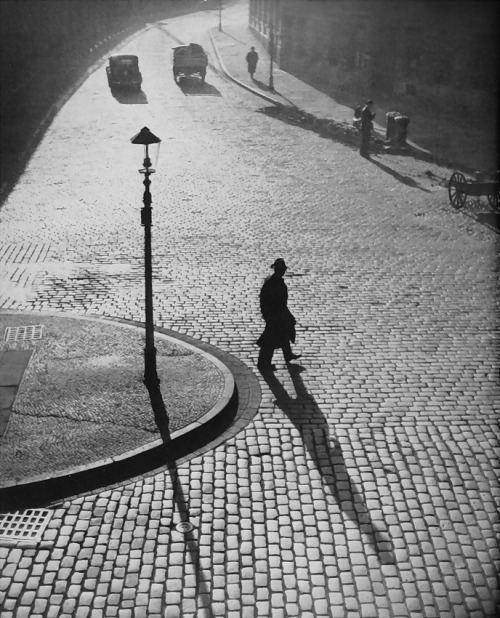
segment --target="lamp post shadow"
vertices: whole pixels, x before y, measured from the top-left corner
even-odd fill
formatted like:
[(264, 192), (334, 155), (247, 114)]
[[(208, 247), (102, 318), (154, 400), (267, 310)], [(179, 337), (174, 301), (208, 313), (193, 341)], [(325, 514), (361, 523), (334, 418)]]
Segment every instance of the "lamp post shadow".
[(169, 442), (171, 438), (169, 428), (169, 423), (168, 414), (164, 402), (159, 384), (149, 383), (145, 383), (147, 389), (149, 394), (151, 404), (153, 411), (156, 424), (159, 430), (162, 441), (165, 443)]
[[(196, 535), (196, 528), (182, 532), (177, 530), (177, 534), (182, 534), (190, 564), (196, 575), (196, 592), (200, 606), (198, 615), (202, 618), (214, 618), (214, 614), (210, 604), (211, 600), (210, 591), (207, 583), (210, 579), (210, 574), (206, 574), (201, 565), (200, 558), (199, 544)], [(172, 520), (171, 527), (173, 534), (176, 529), (176, 523), (190, 523), (190, 510), (182, 486), (176, 461), (170, 461), (167, 466), (173, 493), (172, 506)], [(148, 383), (147, 386), (156, 424), (159, 430), (163, 443), (167, 444), (171, 439), (168, 416), (159, 384)]]
[[(205, 572), (201, 564), (200, 557), (199, 543), (197, 539), (197, 533), (195, 527), (191, 530), (183, 533), (179, 532), (177, 534), (183, 534), (187, 555), (189, 556), (190, 564), (195, 573), (196, 581), (196, 593), (198, 600), (198, 610), (196, 615), (202, 618), (215, 618), (211, 605), (211, 593), (208, 583), (212, 577), (209, 572)], [(172, 533), (176, 528), (174, 519), (179, 519), (179, 523), (189, 523), (190, 517), (189, 507), (184, 494), (176, 463), (172, 462), (168, 466), (173, 492), (172, 517)]]
[[(342, 512), (365, 534), (382, 564), (394, 564), (395, 560), (393, 551), (394, 547), (390, 537), (372, 521), (363, 496), (349, 476), (339, 441), (330, 434), (328, 423), (314, 398), (307, 390), (301, 376), (303, 369), (300, 365), (289, 364), (288, 368), (297, 397), (291, 397), (283, 385), (272, 372), (262, 372), (263, 377), (276, 398), (276, 404), (288, 417), (299, 431), (305, 447), (314, 461), (326, 491), (337, 503)], [(322, 456), (326, 450), (327, 457)]]

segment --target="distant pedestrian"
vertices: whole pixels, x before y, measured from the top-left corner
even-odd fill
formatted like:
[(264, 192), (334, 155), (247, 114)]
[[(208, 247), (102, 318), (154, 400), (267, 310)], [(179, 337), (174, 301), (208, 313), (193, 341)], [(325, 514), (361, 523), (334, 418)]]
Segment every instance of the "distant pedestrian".
[(375, 118), (375, 114), (372, 109), (374, 104), (372, 100), (368, 100), (361, 111), (361, 116), (360, 125), (361, 132), (360, 155), (368, 159), (370, 155), (370, 144), (371, 134), (373, 127), (373, 119)]
[(284, 259), (278, 258), (273, 264), (274, 273), (266, 278), (260, 292), (260, 309), (265, 322), (265, 330), (256, 342), (260, 347), (260, 351), (257, 366), (261, 371), (273, 371), (277, 368), (272, 363), (272, 357), (275, 349), (281, 348), (286, 363), (298, 359), (301, 355), (294, 354), (291, 349), (290, 342), (295, 343), (296, 334), (295, 330), (296, 320), (288, 308), (287, 304), (288, 298), (288, 289), (283, 277), (287, 269)]
[(259, 57), (257, 52), (256, 52), (254, 47), (251, 47), (251, 50), (247, 53), (246, 58), (247, 63), (248, 67), (248, 71), (250, 75), (252, 80), (254, 79), (254, 73), (255, 73)]

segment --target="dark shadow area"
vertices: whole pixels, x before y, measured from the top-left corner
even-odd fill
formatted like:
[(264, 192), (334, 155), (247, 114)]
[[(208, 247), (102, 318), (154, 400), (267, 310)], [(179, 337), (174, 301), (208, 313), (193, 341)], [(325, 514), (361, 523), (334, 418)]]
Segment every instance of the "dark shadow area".
[[(337, 122), (332, 119), (319, 118), (292, 105), (285, 105), (280, 104), (259, 109), (258, 112), (292, 125), (301, 127), (307, 130), (313, 131), (321, 137), (337, 141), (354, 149), (358, 149), (360, 144), (360, 137), (358, 129), (346, 123)], [(384, 136), (377, 133), (372, 134), (370, 149), (371, 153), (389, 156), (393, 155), (411, 157), (417, 160), (463, 171), (465, 173), (472, 173), (473, 170), (461, 164), (438, 157), (431, 153), (414, 147), (408, 144), (405, 148), (396, 148), (392, 153), (388, 147), (388, 143)], [(254, 80), (257, 85), (262, 83)], [(267, 89), (267, 85), (263, 84), (264, 88)]]
[(156, 386), (146, 386), (150, 397), (150, 400), (154, 415), (155, 421), (161, 436), (162, 441), (166, 443), (170, 441), (169, 421), (167, 412), (161, 392), (160, 385)]
[(121, 104), (128, 104), (132, 105), (143, 104), (148, 104), (148, 100), (146, 94), (141, 90), (137, 92), (132, 91), (124, 89), (110, 88), (111, 93), (114, 98)]
[[(468, 200), (463, 208), (458, 210), (471, 219), (476, 222), (487, 227), (492, 231), (500, 235), (500, 213), (492, 210), (484, 211), (481, 202), (477, 198), (474, 200)], [(482, 208), (480, 212), (475, 211), (474, 206)]]
[[(210, 606), (210, 591), (207, 584), (211, 574), (206, 575), (200, 563), (200, 553), (196, 535), (196, 528), (184, 532), (177, 530), (176, 526), (181, 523), (190, 524), (191, 515), (189, 509), (179, 476), (177, 462), (171, 461), (167, 466), (173, 491), (172, 518), (170, 526), (172, 532), (183, 536), (187, 551), (187, 559), (196, 574), (196, 595), (200, 597), (201, 603), (204, 607), (204, 615), (209, 618), (213, 618), (213, 613)], [(150, 398), (156, 422), (160, 432), (162, 439), (165, 444), (171, 441), (168, 416), (159, 385), (146, 385)]]
[(493, 231), (498, 234), (500, 234), (500, 217), (498, 213), (492, 212), (485, 213), (479, 213), (476, 217), (476, 219), (479, 223), (488, 227)]
[(277, 94), (275, 90), (270, 88), (268, 84), (266, 84), (263, 82), (254, 78), (251, 78), (253, 83), (258, 86), (261, 90), (268, 92), (273, 92)]
[(395, 155), (405, 157), (409, 157), (430, 163), (441, 164), (435, 156), (431, 153), (419, 148), (416, 148), (408, 143), (405, 147), (399, 147), (389, 146), (387, 151), (384, 153), (388, 156)]
[(380, 160), (370, 157), (370, 161), (375, 165), (384, 171), (392, 176), (397, 180), (402, 183), (413, 188), (416, 188), (429, 193), (432, 191), (422, 186), (409, 176), (405, 176), (397, 172), (388, 166), (383, 164)]
[[(358, 149), (360, 144), (360, 138), (359, 131), (355, 128), (345, 123), (336, 122), (330, 119), (319, 118), (294, 106), (278, 104), (257, 110), (258, 112), (291, 125), (315, 132), (321, 137), (337, 141), (354, 149)], [(371, 146), (372, 152), (379, 153), (383, 152), (384, 145), (382, 140), (374, 138)]]
[(297, 109), (294, 103), (278, 91), (271, 87), (267, 84), (263, 82), (252, 77), (251, 79), (253, 84), (257, 86), (262, 90), (278, 96), (282, 99), (288, 102), (289, 106), (293, 109)]
[[(211, 572), (205, 572), (200, 562), (200, 554), (196, 528), (183, 533), (176, 532), (183, 535), (185, 544), (187, 550), (186, 559), (195, 572), (196, 582), (196, 595), (198, 598), (198, 606), (202, 608), (198, 610), (200, 616), (207, 618), (214, 618), (214, 614), (210, 605), (211, 597), (210, 591), (207, 582), (212, 580)], [(189, 507), (187, 503), (179, 477), (177, 464), (173, 463), (168, 466), (168, 470), (170, 477), (173, 490), (172, 521), (170, 526), (173, 533), (176, 529), (176, 525), (181, 522), (190, 523), (190, 516)]]
[(202, 83), (201, 78), (193, 77), (180, 77), (177, 82), (177, 84), (185, 96), (222, 96), (218, 89), (212, 85), (206, 82)]
[(292, 109), (298, 109), (294, 102), (289, 99), (282, 94), (277, 90), (275, 88), (271, 88), (269, 85), (262, 82), (254, 77), (252, 77), (252, 82), (262, 90), (278, 96), (282, 98), (283, 100), (288, 102), (288, 106)]
[(335, 437), (330, 436), (329, 425), (314, 398), (307, 390), (301, 376), (303, 369), (300, 365), (289, 364), (288, 368), (297, 395), (296, 399), (292, 398), (280, 382), (272, 372), (263, 372), (262, 376), (276, 398), (275, 403), (289, 418), (298, 430), (308, 451), (321, 475), (325, 490), (334, 498), (343, 512), (367, 537), (382, 564), (394, 564), (393, 544), (383, 531), (379, 530), (371, 519), (362, 494), (350, 478), (345, 463), (340, 443)]

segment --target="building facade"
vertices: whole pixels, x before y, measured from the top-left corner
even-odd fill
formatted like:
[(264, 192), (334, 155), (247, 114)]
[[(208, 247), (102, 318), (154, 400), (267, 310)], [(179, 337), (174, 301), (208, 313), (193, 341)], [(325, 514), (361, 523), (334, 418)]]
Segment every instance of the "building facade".
[(498, 4), (487, 0), (250, 0), (249, 25), (267, 47), (273, 45), (274, 57), (281, 68), (329, 95), (390, 100), (405, 102), (410, 109), (425, 106), (439, 114), (454, 113), (473, 121), (483, 114), (497, 115), (499, 63), (498, 59), (499, 13)]

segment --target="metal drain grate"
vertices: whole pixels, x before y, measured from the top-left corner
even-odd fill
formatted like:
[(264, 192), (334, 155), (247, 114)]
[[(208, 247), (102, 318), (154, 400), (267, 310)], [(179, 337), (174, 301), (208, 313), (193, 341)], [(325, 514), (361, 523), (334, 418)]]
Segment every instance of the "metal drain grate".
[(0, 543), (7, 541), (11, 542), (16, 541), (22, 541), (39, 542), (46, 527), (49, 522), (53, 512), (45, 509), (29, 509), (23, 512), (5, 513), (0, 513)]
[(41, 339), (43, 334), (43, 325), (24, 326), (14, 327), (6, 327), (4, 339), (7, 342), (23, 341)]

